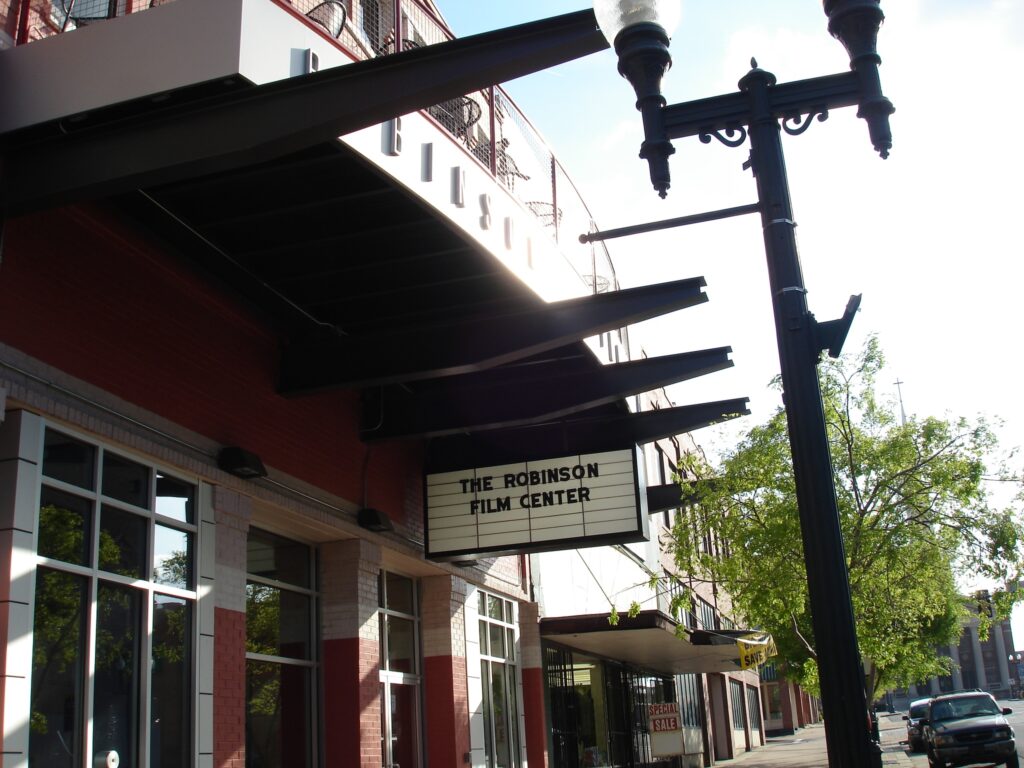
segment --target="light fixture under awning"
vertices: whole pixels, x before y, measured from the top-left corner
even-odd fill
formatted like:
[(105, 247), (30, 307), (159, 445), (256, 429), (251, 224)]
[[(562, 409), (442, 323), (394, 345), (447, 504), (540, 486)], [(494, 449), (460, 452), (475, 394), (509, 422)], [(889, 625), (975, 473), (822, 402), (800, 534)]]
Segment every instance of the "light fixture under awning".
[(634, 617), (620, 616), (617, 626), (610, 625), (606, 614), (545, 618), (539, 623), (542, 639), (589, 654), (626, 663), (665, 675), (696, 673), (742, 672), (738, 640), (768, 642), (771, 638), (767, 634), (750, 630), (724, 630), (712, 632), (701, 630), (686, 630), (687, 640), (676, 636), (677, 622), (659, 611), (644, 611)]

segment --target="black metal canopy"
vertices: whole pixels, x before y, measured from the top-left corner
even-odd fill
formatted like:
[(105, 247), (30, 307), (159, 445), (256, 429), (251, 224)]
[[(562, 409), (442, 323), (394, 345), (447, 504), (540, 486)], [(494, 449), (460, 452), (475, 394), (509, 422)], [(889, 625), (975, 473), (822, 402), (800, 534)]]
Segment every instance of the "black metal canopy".
[(688, 432), (749, 413), (747, 397), (633, 413), (624, 408), (605, 407), (590, 409), (569, 417), (548, 422), (501, 429), (483, 430), (469, 434), (448, 436), (431, 440), (427, 468), (429, 472), (443, 472), (468, 467), (536, 460), (558, 455), (564, 456), (618, 450)]
[[(552, 303), (544, 302), (478, 245), (341, 143), (331, 142), (273, 161), (157, 187), (113, 200), (119, 211), (269, 319), (282, 336), (279, 376), (282, 394), (294, 397), (313, 390), (358, 389), (363, 391), (363, 440), (417, 439), (505, 430), (543, 422), (549, 431), (531, 431), (528, 440), (552, 439), (551, 425), (570, 418), (576, 445), (585, 448), (582, 435), (623, 437), (629, 429), (604, 430), (608, 419), (630, 418), (622, 398), (730, 367), (729, 348), (710, 349), (604, 366), (581, 339), (708, 301), (700, 277)], [(695, 406), (681, 412), (669, 408), (646, 418), (672, 425), (656, 429), (662, 436), (686, 431), (746, 410), (736, 401), (727, 408)]]
[(609, 436), (638, 442), (689, 430), (745, 409), (745, 400), (631, 417), (621, 398), (732, 365), (726, 348), (603, 367), (581, 339), (706, 301), (699, 278), (546, 304), (496, 259), (416, 196), (333, 137), (453, 96), (605, 48), (590, 10), (261, 86), (236, 82), (223, 88), (197, 87), (161, 98), (116, 105), (52, 125), (37, 126), (0, 139), (0, 212), (11, 214), (95, 198), (147, 238), (178, 255), (265, 317), (280, 334), (282, 354), (278, 373), (282, 395), (329, 389), (362, 389), (365, 397), (364, 440), (413, 439), (480, 433), (517, 443), (507, 430), (542, 424), (529, 438), (606, 443)]
[(623, 398), (731, 367), (730, 348), (725, 347), (601, 366), (580, 345), (570, 345), (548, 354), (479, 373), (438, 380), (413, 391), (408, 388), (371, 389), (365, 392), (364, 439), (373, 440), (413, 436), (430, 437), (526, 424), (568, 416), (611, 404)]

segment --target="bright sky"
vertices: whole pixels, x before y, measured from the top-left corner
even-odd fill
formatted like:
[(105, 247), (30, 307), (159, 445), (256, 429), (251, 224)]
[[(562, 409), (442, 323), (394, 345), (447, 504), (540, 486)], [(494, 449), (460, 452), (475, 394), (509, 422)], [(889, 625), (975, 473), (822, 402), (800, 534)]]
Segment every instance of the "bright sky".
[[(1005, 450), (1024, 444), (1024, 403), (1018, 376), (1023, 368), (1015, 338), (1024, 297), (1024, 252), (1015, 219), (1022, 214), (1024, 157), (1015, 133), (1024, 123), (1024, 102), (1011, 85), (1011, 74), (1024, 60), (1024, 3), (1012, 0), (882, 0), (887, 19), (879, 35), (883, 91), (894, 104), (892, 155), (884, 162), (871, 149), (866, 126), (851, 109), (837, 111), (800, 137), (783, 137), (810, 310), (822, 321), (840, 317), (850, 294), (863, 293), (863, 302), (844, 349), (855, 352), (869, 333), (878, 333), (889, 363), (882, 390), (896, 400), (898, 378), (907, 415), (1002, 418), (1001, 437)], [(614, 53), (605, 52), (506, 84), (507, 90), (550, 144), (604, 229), (756, 202), (752, 174), (741, 169), (750, 145), (735, 149), (690, 139), (678, 141), (671, 162), (674, 185), (663, 202), (649, 186), (646, 164), (636, 157), (643, 134), (631, 87), (616, 73)], [(765, 420), (780, 401), (766, 386), (779, 369), (759, 219), (749, 216), (608, 242), (619, 277), (624, 287), (704, 275), (710, 302), (634, 328), (630, 339), (653, 355), (731, 345), (735, 368), (671, 388), (677, 405), (748, 395), (753, 416), (695, 434), (708, 449), (732, 444), (737, 433)], [(663, 85), (669, 104), (734, 91), (753, 58), (782, 82), (848, 70), (847, 52), (828, 34), (821, 1), (808, 0), (688, 0), (672, 44), (674, 63)], [(455, 33), (462, 36), (585, 8), (587, 0), (437, 0)], [(1013, 622), (1018, 649), (1024, 647), (1024, 610)], [(1020, 456), (1013, 467), (1024, 473)]]

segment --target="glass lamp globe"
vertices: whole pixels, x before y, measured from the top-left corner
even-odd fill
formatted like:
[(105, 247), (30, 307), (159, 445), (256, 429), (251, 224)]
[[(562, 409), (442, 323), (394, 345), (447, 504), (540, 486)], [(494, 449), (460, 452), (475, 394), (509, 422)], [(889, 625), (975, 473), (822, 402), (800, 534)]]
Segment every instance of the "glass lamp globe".
[(680, 0), (594, 0), (594, 9), (598, 24), (603, 34), (613, 46), (620, 32), (637, 24), (654, 24), (663, 28), (669, 36), (678, 24), (680, 17)]

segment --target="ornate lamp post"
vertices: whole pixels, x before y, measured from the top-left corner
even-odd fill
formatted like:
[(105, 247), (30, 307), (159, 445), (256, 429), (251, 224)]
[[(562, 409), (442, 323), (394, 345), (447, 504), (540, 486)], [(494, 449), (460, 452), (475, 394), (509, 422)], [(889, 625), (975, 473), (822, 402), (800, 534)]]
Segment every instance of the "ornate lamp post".
[(838, 356), (860, 297), (853, 297), (842, 319), (819, 323), (808, 309), (794, 233), (794, 223), (780, 133), (781, 129), (794, 136), (807, 130), (813, 119), (825, 120), (830, 109), (858, 105), (858, 115), (867, 121), (872, 145), (885, 158), (891, 145), (888, 118), (894, 108), (881, 92), (875, 43), (883, 16), (878, 0), (823, 0), (830, 33), (844, 44), (851, 59), (851, 71), (779, 85), (774, 75), (755, 66), (739, 81), (739, 92), (667, 106), (659, 83), (672, 62), (668, 49), (670, 25), (661, 19), (669, 3), (662, 0), (595, 0), (595, 12), (602, 29), (619, 56), (619, 71), (634, 87), (645, 130), (640, 156), (648, 161), (652, 186), (664, 198), (670, 185), (668, 159), (674, 150), (670, 140), (696, 135), (706, 144), (713, 138), (735, 148), (750, 138), (750, 163), (756, 179), (759, 204), (676, 220), (660, 225), (681, 224), (757, 211), (761, 214), (773, 305), (818, 659), (830, 767), (881, 766), (880, 748), (872, 739), (862, 664), (859, 652), (816, 365), (822, 350)]
[(1022, 684), (1022, 667), (1024, 667), (1024, 653), (1017, 651), (1008, 654), (1008, 660), (1011, 673), (1011, 698), (1019, 698)]

